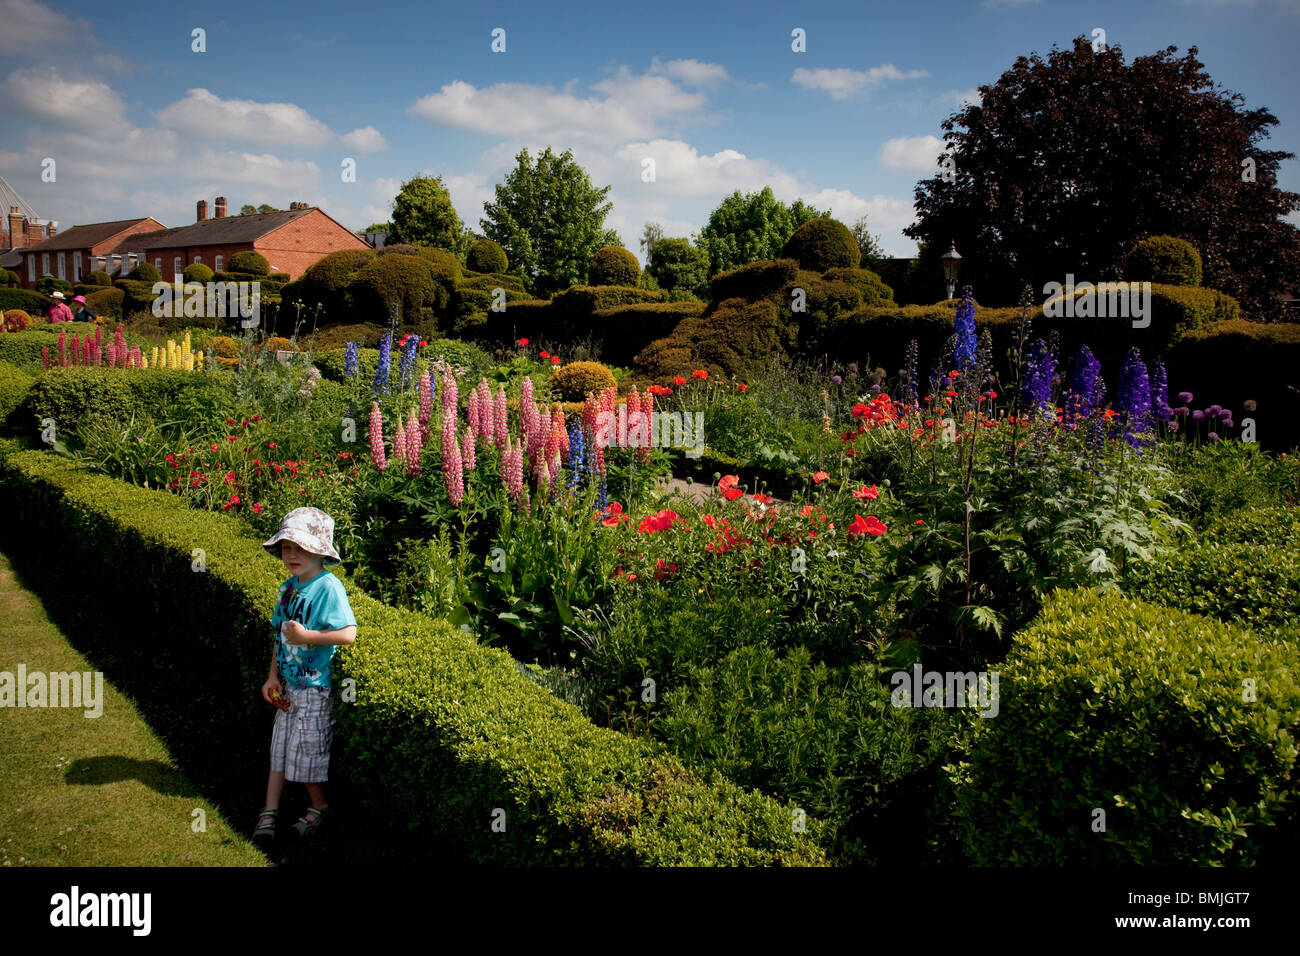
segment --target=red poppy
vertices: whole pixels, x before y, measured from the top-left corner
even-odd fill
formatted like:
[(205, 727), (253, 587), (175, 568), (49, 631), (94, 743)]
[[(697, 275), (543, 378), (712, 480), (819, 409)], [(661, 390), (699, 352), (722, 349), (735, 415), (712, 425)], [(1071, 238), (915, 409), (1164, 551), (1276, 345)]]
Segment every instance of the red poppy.
[(803, 506), (800, 512), (801, 516), (806, 517), (812, 517), (813, 507), (810, 503), (807, 505)]
[(878, 498), (878, 489), (875, 485), (868, 487), (864, 486), (854, 491), (853, 496), (860, 499), (869, 499), (874, 500)]
[(852, 409), (852, 416), (855, 418), (862, 418), (866, 416), (870, 410), (868, 405), (861, 403), (856, 403)]
[(276, 448), (278, 443), (272, 442), (268, 444), (269, 449), (270, 448)]
[(665, 386), (656, 385), (648, 386), (647, 391), (658, 397), (664, 397), (673, 394), (673, 389)]
[(260, 421), (261, 417), (260, 413), (258, 413), (253, 416), (251, 420), (255, 422)]
[(739, 484), (739, 479), (737, 475), (725, 475), (718, 481), (718, 490), (723, 491), (734, 488)]
[(746, 392), (748, 388), (747, 384), (743, 383), (739, 383), (737, 387), (740, 392)]
[(752, 496), (754, 501), (761, 504), (765, 504), (771, 501), (772, 497), (768, 495), (756, 493)]
[(629, 520), (629, 516), (623, 514), (623, 510), (621, 504), (617, 502), (610, 502), (603, 513), (602, 524), (612, 527), (616, 526), (622, 521)]
[(211, 445), (211, 450), (213, 451), (218, 451), (218, 447), (215, 443)]
[(674, 376), (673, 382), (678, 386), (686, 384), (687, 380), (681, 376)]
[(529, 343), (529, 338), (521, 338), (519, 341), (519, 347), (526, 347)]
[(850, 525), (848, 530), (851, 535), (869, 534), (874, 536), (884, 534), (888, 528), (874, 516), (869, 516), (865, 519), (859, 515), (855, 515), (855, 520)]
[(551, 363), (554, 365), (559, 365), (561, 361), (558, 356), (551, 356)]
[(657, 559), (655, 571), (653, 576), (657, 580), (661, 580), (665, 578), (674, 576), (677, 571), (677, 566), (675, 563), (670, 565), (665, 563), (662, 559)]
[(539, 357), (545, 359), (551, 357), (548, 351), (542, 350), (544, 351), (539, 352)]
[(428, 345), (428, 342), (425, 340), (421, 340), (419, 343), (420, 346), (423, 347)]
[(263, 510), (263, 505), (260, 503), (254, 503), (253, 508), (254, 513), (260, 514)]
[(819, 484), (829, 478), (829, 474), (823, 471), (818, 471), (811, 477), (815, 484)]
[(656, 533), (670, 528), (680, 519), (676, 512), (670, 509), (663, 509), (655, 514), (642, 519), (638, 526), (639, 531), (647, 533)]
[(232, 418), (227, 418), (226, 421), (229, 424), (235, 424), (235, 420)]
[(916, 525), (924, 525), (925, 523), (923, 519), (918, 519), (913, 523)]
[(708, 374), (707, 370), (700, 369), (692, 371), (692, 378), (699, 379), (703, 380), (708, 378)]

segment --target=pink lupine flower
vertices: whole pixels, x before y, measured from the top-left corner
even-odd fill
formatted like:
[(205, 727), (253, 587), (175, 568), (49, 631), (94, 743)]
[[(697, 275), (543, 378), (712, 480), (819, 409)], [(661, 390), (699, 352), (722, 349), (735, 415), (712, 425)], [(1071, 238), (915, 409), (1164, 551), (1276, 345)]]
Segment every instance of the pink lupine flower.
[(393, 442), (393, 459), (399, 464), (407, 460), (407, 451), (406, 430), (400, 419)]
[[(552, 487), (556, 486), (560, 467), (560, 449), (563, 426), (552, 419), (551, 425), (546, 440), (543, 453), (549, 482)], [(562, 414), (560, 419), (562, 423)]]
[(458, 389), (455, 375), (451, 371), (447, 371), (444, 380), (442, 392), (442, 406), (444, 411), (451, 409), (454, 413), (458, 411)]
[(467, 425), (465, 430), (464, 437), (463, 463), (465, 471), (474, 471), (476, 467), (476, 436), (473, 428)]
[(508, 441), (507, 398), (503, 387), (499, 386), (494, 403), (494, 441), (499, 449), (503, 449)]
[(645, 440), (637, 452), (638, 460), (644, 464), (648, 464), (651, 457), (651, 445), (653, 437), (654, 419), (654, 395), (648, 391), (641, 396), (641, 409), (646, 425)]
[[(444, 454), (443, 458), (444, 476), (449, 499), (454, 506), (459, 506), (463, 500), (464, 493), (463, 472), (463, 464), (459, 447), (453, 430), (451, 434), (450, 442), (444, 445)], [(448, 432), (444, 428), (444, 436)], [(454, 430), (454, 418), (452, 427)]]
[(557, 405), (554, 409), (552, 415), (552, 427), (559, 429), (559, 444), (560, 460), (567, 465), (569, 460), (570, 444), (563, 411)]
[(432, 378), (427, 367), (421, 374), (418, 387), (419, 399), (419, 421), (422, 440), (427, 440), (429, 433), (429, 426), (432, 410)]
[(377, 403), (372, 403), (369, 426), (369, 435), (373, 462), (378, 470), (382, 472), (386, 467), (386, 461), (382, 428), (382, 415)]
[(58, 354), (58, 364), (65, 367), (68, 363), (66, 356), (66, 332), (62, 330), (58, 332), (57, 344)]
[(48, 347), (42, 347), (43, 368), (47, 370), (50, 368), (50, 353)]
[(470, 390), (468, 394), (467, 409), (467, 415), (468, 427), (472, 430), (477, 433), (481, 426), (481, 409), (478, 390), (476, 388)]
[(491, 444), (494, 440), (495, 427), (493, 402), (490, 388), (485, 378), (481, 378), (480, 382), (477, 388), (480, 413), (478, 436), (484, 440), (486, 444)]
[(522, 448), (516, 446), (511, 447), (508, 433), (505, 440), (505, 446), (502, 452), (502, 478), (511, 501), (517, 501), (523, 489), (523, 471)]
[(102, 349), (102, 326), (97, 325), (95, 331), (95, 339), (96, 347)]

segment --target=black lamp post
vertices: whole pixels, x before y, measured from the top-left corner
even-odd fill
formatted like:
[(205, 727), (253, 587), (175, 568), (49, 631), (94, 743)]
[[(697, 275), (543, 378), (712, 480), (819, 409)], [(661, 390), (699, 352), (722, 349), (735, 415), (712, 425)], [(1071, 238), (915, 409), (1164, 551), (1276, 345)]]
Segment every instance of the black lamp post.
[(955, 248), (955, 244), (950, 244), (950, 250), (941, 257), (946, 285), (948, 301), (955, 297), (956, 283), (961, 264), (962, 258)]

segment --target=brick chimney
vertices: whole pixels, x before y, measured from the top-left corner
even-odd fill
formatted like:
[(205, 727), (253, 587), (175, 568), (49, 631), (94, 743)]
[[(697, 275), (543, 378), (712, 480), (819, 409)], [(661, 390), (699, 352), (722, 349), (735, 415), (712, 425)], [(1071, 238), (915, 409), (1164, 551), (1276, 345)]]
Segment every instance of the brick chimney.
[(11, 248), (19, 248), (26, 245), (26, 239), (23, 226), (23, 217), (18, 206), (11, 206), (8, 214), (9, 242)]
[(25, 245), (34, 245), (43, 241), (46, 237), (42, 232), (40, 224), (36, 222), (25, 221), (26, 238)]
[(225, 197), (216, 197), (215, 202), (215, 219), (226, 218), (227, 214), (227, 201)]
[(201, 222), (206, 221), (208, 217), (208, 209), (206, 200), (198, 200), (196, 206), (196, 221)]
[(47, 238), (53, 238), (57, 233), (58, 227), (56, 222), (52, 221), (48, 223), (47, 230)]

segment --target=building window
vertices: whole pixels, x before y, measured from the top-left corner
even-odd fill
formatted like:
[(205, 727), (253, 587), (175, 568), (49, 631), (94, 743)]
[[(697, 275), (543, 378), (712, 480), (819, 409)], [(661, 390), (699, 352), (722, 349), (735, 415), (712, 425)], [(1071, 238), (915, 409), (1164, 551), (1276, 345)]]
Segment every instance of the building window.
[(196, 254), (194, 258), (194, 263), (198, 264), (202, 264), (202, 256)]
[(156, 267), (161, 275), (162, 261), (160, 257), (155, 259), (155, 269)]
[(214, 259), (214, 271), (222, 271), (223, 267), (223, 255), (216, 255)]
[(82, 278), (82, 261), (81, 252), (79, 251), (74, 252), (74, 279), (78, 282), (80, 282)]
[(57, 253), (58, 277), (61, 279), (66, 279), (66, 255), (62, 252)]
[(50, 258), (48, 253), (44, 253), (42, 256), (42, 276), (50, 275)]
[(181, 256), (175, 256), (173, 262), (173, 270), (175, 275), (179, 277), (183, 272), (183, 268), (182, 264), (183, 260)]
[(123, 276), (128, 276), (132, 267), (131, 256), (127, 254), (120, 255), (121, 262), (120, 273)]
[(34, 283), (36, 280), (36, 255), (27, 255), (28, 269), (28, 281)]

